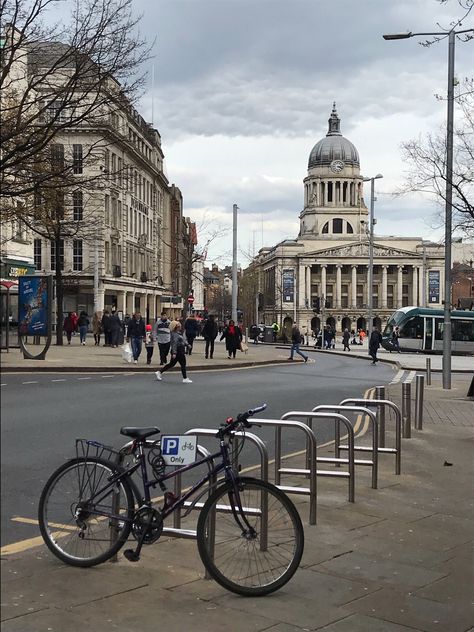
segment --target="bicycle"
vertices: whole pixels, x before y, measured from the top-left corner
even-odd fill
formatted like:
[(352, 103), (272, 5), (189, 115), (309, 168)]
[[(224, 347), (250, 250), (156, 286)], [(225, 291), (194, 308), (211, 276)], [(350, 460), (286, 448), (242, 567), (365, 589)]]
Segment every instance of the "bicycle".
[[(125, 559), (138, 562), (142, 546), (156, 542), (162, 533), (164, 520), (179, 508), (186, 507), (185, 517), (207, 492), (208, 496), (200, 511), (196, 531), (198, 550), (202, 561), (210, 576), (227, 589), (241, 595), (253, 596), (266, 595), (280, 588), (289, 581), (298, 568), (304, 549), (304, 532), (300, 517), (292, 501), (274, 485), (258, 479), (242, 476), (231, 467), (232, 432), (251, 427), (249, 418), (267, 408), (265, 404), (226, 420), (216, 433), (220, 446), (219, 451), (167, 472), (160, 441), (148, 439), (161, 431), (156, 427), (123, 427), (120, 432), (133, 440), (118, 451), (97, 442), (78, 439), (76, 443), (77, 457), (66, 462), (51, 475), (41, 494), (38, 513), (41, 534), (50, 551), (62, 561), (74, 566), (89, 567), (106, 561), (118, 552), (131, 534), (137, 542), (136, 548), (124, 550)], [(166, 481), (206, 463), (209, 471), (178, 497), (166, 489)], [(164, 492), (161, 507), (153, 507), (150, 490), (157, 486)], [(142, 494), (132, 477), (136, 471), (140, 474), (143, 485)], [(150, 479), (147, 472), (150, 464), (155, 476)], [(125, 457), (131, 461), (127, 464), (119, 465)], [(196, 499), (188, 500), (200, 489)], [(216, 475), (223, 472), (224, 476), (218, 480)]]

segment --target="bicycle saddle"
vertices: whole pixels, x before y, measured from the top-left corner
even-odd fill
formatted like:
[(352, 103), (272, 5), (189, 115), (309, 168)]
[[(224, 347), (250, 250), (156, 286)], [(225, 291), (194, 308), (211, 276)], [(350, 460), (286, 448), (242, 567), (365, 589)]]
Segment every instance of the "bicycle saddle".
[(147, 437), (160, 432), (159, 428), (155, 427), (123, 427), (119, 430), (121, 434), (136, 439), (143, 439)]

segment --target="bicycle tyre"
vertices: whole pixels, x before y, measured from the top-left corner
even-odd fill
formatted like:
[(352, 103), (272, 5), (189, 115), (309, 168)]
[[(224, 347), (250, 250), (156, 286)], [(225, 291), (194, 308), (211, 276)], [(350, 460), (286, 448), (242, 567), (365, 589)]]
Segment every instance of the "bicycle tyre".
[[(223, 587), (238, 594), (248, 596), (262, 596), (277, 590), (289, 581), (296, 571), (300, 563), (304, 547), (304, 532), (300, 517), (292, 501), (277, 487), (258, 479), (243, 477), (239, 479), (239, 492), (243, 508), (260, 508), (262, 493), (266, 494), (268, 505), (268, 524), (266, 549), (262, 538), (261, 519), (262, 514), (245, 513), (247, 519), (256, 532), (254, 538), (248, 538), (237, 523), (231, 511), (223, 511), (224, 504), (229, 508), (234, 488), (230, 482), (220, 486), (210, 495), (200, 513), (197, 526), (197, 543), (201, 560), (211, 576)], [(212, 546), (212, 524), (215, 520), (215, 547)]]
[[(134, 512), (134, 498), (128, 479), (123, 479), (116, 485), (112, 487), (101, 500), (101, 504), (84, 505), (79, 526), (76, 514), (78, 504), (85, 501), (91, 492), (107, 485), (107, 478), (118, 471), (117, 465), (105, 460), (91, 457), (86, 459), (72, 459), (57, 469), (49, 478), (41, 494), (38, 510), (38, 516), (40, 531), (46, 545), (54, 555), (67, 564), (80, 567), (89, 567), (102, 563), (118, 552), (128, 538), (131, 529)], [(112, 523), (112, 507), (114, 492), (118, 488), (118, 512), (119, 520)], [(116, 533), (113, 538), (112, 527)], [(92, 516), (87, 510), (93, 510)]]

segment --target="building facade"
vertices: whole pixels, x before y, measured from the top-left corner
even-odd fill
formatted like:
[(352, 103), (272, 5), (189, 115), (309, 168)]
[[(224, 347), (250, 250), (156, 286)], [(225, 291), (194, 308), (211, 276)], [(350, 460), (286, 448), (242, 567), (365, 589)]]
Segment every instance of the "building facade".
[(261, 249), (247, 271), (258, 278), (258, 291), (263, 294), (259, 313), (255, 315), (255, 321), (269, 324), (275, 320), (288, 332), (295, 321), (304, 329), (318, 330), (326, 323), (337, 331), (367, 329), (369, 291), (372, 291), (374, 325), (382, 326), (397, 307), (409, 305), (427, 305), (440, 308), (443, 302), (444, 272), (444, 254), (442, 246), (415, 237), (375, 236), (373, 243), (373, 286), (369, 289), (369, 213), (364, 197), (363, 182), (358, 151), (341, 133), (341, 122), (334, 104), (330, 117), (327, 135), (315, 144), (310, 154), (307, 174), (303, 181), (304, 195), (304, 207), (300, 215), (300, 230), (297, 239), (283, 241), (275, 246)]

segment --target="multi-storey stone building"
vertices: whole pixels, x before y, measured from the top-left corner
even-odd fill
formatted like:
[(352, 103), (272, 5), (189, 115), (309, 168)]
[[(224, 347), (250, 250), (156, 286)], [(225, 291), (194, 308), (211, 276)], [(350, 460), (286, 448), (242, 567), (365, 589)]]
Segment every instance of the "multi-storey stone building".
[[(309, 158), (307, 175), (304, 179), (304, 207), (300, 215), (300, 230), (297, 239), (283, 241), (275, 246), (262, 248), (247, 271), (258, 277), (258, 291), (263, 293), (262, 311), (255, 318), (270, 324), (275, 319), (288, 329), (295, 320), (300, 326), (315, 330), (327, 324), (339, 331), (345, 329), (366, 329), (368, 324), (369, 212), (363, 197), (363, 182), (358, 151), (352, 143), (341, 134), (339, 117), (335, 105), (330, 116), (328, 134), (312, 148)], [(415, 237), (375, 236), (373, 244), (373, 285), (372, 289), (374, 324), (381, 327), (396, 308), (408, 305), (428, 305), (439, 308), (443, 302), (444, 269), (444, 251), (442, 246)]]

